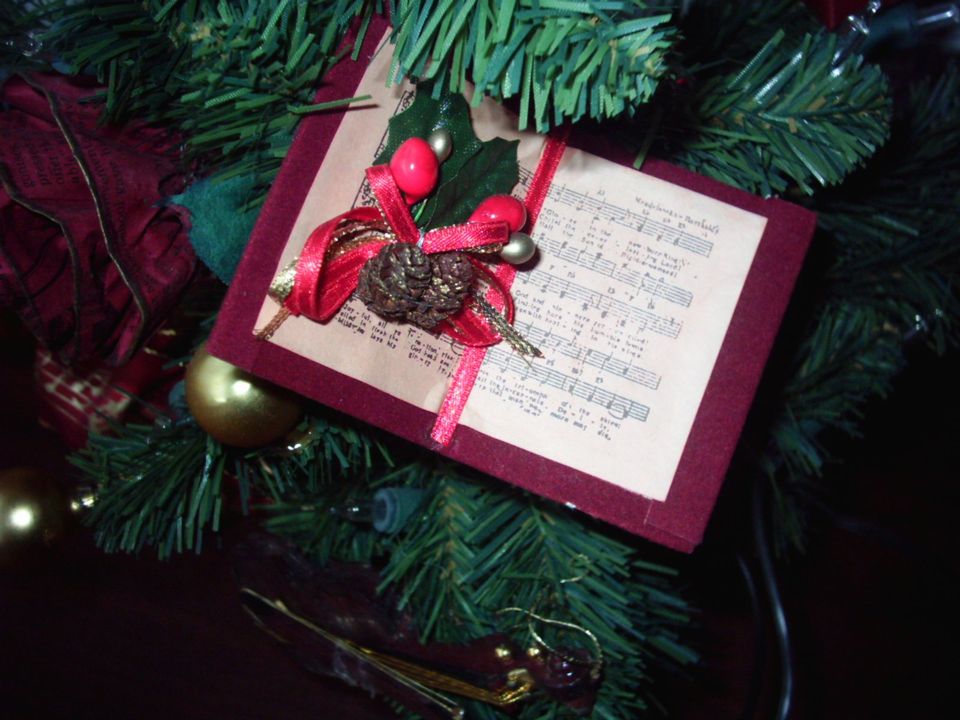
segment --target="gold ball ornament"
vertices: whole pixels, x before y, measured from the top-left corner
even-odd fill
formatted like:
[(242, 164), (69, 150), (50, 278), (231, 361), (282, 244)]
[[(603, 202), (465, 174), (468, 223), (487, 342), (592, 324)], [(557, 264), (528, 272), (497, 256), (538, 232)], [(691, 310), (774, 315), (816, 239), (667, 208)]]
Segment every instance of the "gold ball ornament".
[(184, 383), (187, 406), (198, 424), (207, 433), (223, 444), (243, 448), (251, 448), (263, 446), (285, 435), (300, 421), (303, 411), (299, 397), (209, 354), (204, 343), (199, 347), (187, 368)]
[(441, 164), (448, 159), (452, 152), (453, 148), (453, 141), (451, 133), (448, 130), (440, 128), (432, 132), (427, 138), (427, 142)]
[(530, 235), (520, 232), (512, 232), (508, 241), (500, 251), (500, 255), (502, 259), (511, 264), (518, 265), (526, 263), (533, 258), (536, 253), (537, 248), (535, 242)]
[(38, 469), (29, 467), (15, 467), (0, 470), (0, 560), (4, 559), (7, 554), (26, 546), (52, 545), (64, 535), (68, 517), (68, 504), (66, 495), (53, 478)]

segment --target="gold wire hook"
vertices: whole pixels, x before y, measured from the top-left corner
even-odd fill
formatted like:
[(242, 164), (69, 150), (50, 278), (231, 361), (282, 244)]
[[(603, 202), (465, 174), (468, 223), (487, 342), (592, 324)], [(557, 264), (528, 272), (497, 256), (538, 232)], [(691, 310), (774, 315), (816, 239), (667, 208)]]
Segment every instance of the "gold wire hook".
[(500, 610), (497, 614), (512, 612), (521, 613), (528, 617), (528, 629), (535, 642), (549, 651), (558, 655), (569, 662), (576, 664), (587, 664), (581, 660), (565, 654), (550, 645), (534, 628), (534, 619), (545, 624), (577, 631), (582, 633), (588, 637), (596, 653), (596, 657), (592, 663), (592, 675), (598, 675), (603, 665), (604, 657), (602, 648), (595, 634), (588, 629), (571, 622), (564, 621), (547, 618), (527, 609), (516, 607), (510, 607)]

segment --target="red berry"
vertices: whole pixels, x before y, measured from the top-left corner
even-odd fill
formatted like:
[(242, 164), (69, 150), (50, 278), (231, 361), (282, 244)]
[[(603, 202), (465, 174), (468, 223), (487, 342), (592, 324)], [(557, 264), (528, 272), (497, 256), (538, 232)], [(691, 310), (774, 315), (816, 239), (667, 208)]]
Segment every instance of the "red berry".
[(437, 182), (439, 170), (439, 162), (430, 145), (424, 140), (414, 136), (403, 142), (394, 153), (390, 161), (389, 166), (397, 185), (405, 194), (408, 202), (413, 203), (429, 195), (433, 190)]
[(426, 197), (426, 195), (418, 196), (412, 195), (409, 193), (401, 193), (403, 198), (407, 204), (412, 206), (418, 202)]
[(511, 232), (517, 232), (526, 224), (527, 216), (525, 207), (521, 201), (509, 195), (495, 195), (487, 198), (477, 207), (470, 217), (469, 221), (486, 221), (490, 222), (499, 221), (508, 222)]

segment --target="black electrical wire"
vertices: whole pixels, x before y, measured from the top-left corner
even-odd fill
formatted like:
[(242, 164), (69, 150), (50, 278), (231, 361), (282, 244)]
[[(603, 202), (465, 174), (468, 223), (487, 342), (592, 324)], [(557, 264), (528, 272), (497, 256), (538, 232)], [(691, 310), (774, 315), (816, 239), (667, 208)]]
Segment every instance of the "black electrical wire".
[(780, 678), (775, 720), (787, 720), (792, 710), (795, 686), (794, 660), (789, 626), (778, 585), (771, 551), (767, 517), (767, 487), (762, 478), (754, 483), (752, 500), (753, 522), (753, 540), (759, 565), (761, 586), (766, 598), (768, 610), (771, 616), (777, 652)]
[(737, 552), (737, 561), (745, 586), (748, 592), (754, 624), (754, 653), (749, 683), (744, 704), (740, 716), (740, 720), (753, 720), (762, 690), (763, 684), (763, 671), (765, 666), (767, 639), (766, 625), (762, 612), (758, 589), (750, 565), (740, 552)]

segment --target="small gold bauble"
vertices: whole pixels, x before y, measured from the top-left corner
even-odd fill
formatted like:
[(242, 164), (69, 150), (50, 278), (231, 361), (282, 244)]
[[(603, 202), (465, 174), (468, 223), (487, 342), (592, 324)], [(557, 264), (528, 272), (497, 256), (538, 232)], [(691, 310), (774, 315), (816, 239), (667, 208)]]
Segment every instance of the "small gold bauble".
[(520, 232), (512, 232), (508, 241), (503, 247), (500, 252), (501, 258), (510, 264), (519, 265), (527, 262), (535, 256), (537, 248), (535, 242), (528, 234)]
[(441, 164), (451, 155), (453, 148), (453, 141), (451, 133), (445, 129), (441, 128), (431, 132), (427, 139), (427, 142)]
[(187, 404), (193, 417), (201, 428), (221, 443), (236, 447), (251, 448), (265, 445), (289, 432), (299, 421), (303, 413), (299, 398), (283, 389), (247, 373), (233, 365), (210, 355), (203, 344), (197, 351), (187, 367), (184, 384)]
[(17, 467), (0, 470), (0, 555), (16, 546), (45, 544), (51, 545), (62, 536), (65, 529), (68, 511), (67, 497), (53, 478), (37, 469), (28, 467)]

